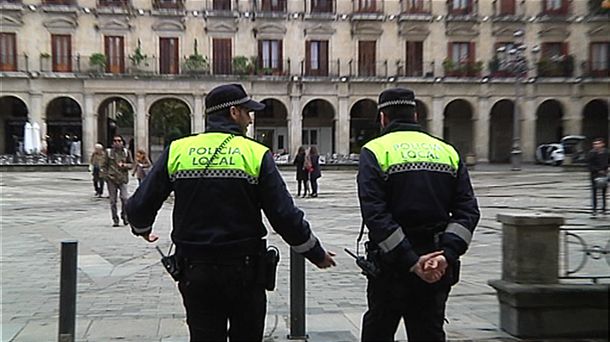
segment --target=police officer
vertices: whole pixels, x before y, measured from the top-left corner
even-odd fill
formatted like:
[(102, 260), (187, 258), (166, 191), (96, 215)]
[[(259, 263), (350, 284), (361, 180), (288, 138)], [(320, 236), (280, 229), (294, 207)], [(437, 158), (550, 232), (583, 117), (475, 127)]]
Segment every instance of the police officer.
[(176, 255), (183, 270), (178, 283), (186, 311), (191, 341), (219, 341), (229, 339), (233, 341), (262, 341), (266, 309), (266, 293), (258, 267), (266, 247), (264, 237), (267, 233), (260, 214), (262, 209), (273, 227), (292, 248), (320, 268), (334, 266), (333, 253), (325, 251), (305, 220), (303, 212), (296, 208), (277, 169), (271, 152), (263, 145), (244, 136), (251, 119), (249, 112), (263, 109), (264, 105), (251, 99), (240, 84), (221, 85), (210, 91), (205, 100), (207, 119), (206, 132), (173, 141), (161, 156), (128, 203), (127, 212), (133, 233), (153, 243), (158, 237), (152, 234), (152, 225), (158, 211), (172, 190), (175, 196), (171, 237), (176, 246)]
[(382, 268), (379, 277), (369, 277), (367, 290), (368, 310), (363, 317), (362, 341), (393, 341), (400, 319), (404, 317), (409, 341), (445, 341), (445, 334), (443, 328), (446, 301), (452, 284), (457, 282), (458, 259), (467, 249), (480, 216), (477, 202), (474, 195), (467, 170), (457, 151), (449, 144), (424, 132), (417, 123), (414, 94), (410, 89), (394, 88), (381, 92), (378, 106), (380, 123), (383, 129), (381, 136), (365, 144), (361, 151), (357, 182), (362, 215), (368, 229), (367, 258)]

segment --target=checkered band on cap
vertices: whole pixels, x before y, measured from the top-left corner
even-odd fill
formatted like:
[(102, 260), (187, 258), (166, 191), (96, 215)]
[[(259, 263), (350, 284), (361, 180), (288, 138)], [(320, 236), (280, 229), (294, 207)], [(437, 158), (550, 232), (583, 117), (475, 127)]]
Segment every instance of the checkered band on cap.
[(423, 162), (419, 162), (415, 163), (405, 163), (391, 166), (387, 171), (388, 176), (390, 174), (405, 172), (414, 171), (429, 171), (447, 173), (454, 177), (458, 176), (457, 175), (457, 171), (450, 165), (437, 163)]
[(416, 102), (412, 100), (400, 99), (398, 100), (394, 100), (385, 102), (378, 105), (378, 110), (379, 110), (386, 107), (396, 105), (406, 105), (415, 107), (416, 106)]
[(251, 100), (251, 98), (249, 97), (244, 97), (244, 98), (227, 102), (223, 103), (207, 108), (206, 107), (205, 113), (208, 114), (222, 109), (227, 108), (245, 103)]
[(210, 178), (231, 178), (244, 179), (250, 184), (258, 184), (258, 179), (252, 176), (241, 170), (231, 169), (223, 169), (221, 170), (209, 169), (207, 170), (185, 170), (179, 171), (172, 175), (171, 176), (171, 181), (174, 181), (178, 179)]

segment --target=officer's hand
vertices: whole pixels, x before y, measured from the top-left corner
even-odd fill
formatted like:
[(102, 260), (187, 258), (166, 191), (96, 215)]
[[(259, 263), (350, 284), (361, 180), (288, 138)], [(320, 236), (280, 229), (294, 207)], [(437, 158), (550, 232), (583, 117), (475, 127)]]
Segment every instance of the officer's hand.
[(443, 251), (437, 251), (424, 255), (420, 256), (418, 262), (411, 268), (411, 272), (415, 273), (423, 280), (428, 283), (434, 283), (440, 280), (444, 274), (446, 266), (443, 268), (440, 267), (440, 261), (435, 259), (438, 257), (443, 255)]
[(158, 240), (159, 237), (151, 232), (151, 233), (146, 234), (142, 235), (142, 239), (143, 237), (147, 242), (152, 243)]
[(331, 251), (327, 251), (324, 258), (322, 262), (316, 263), (316, 266), (321, 269), (328, 268), (334, 266), (336, 266), (336, 263), (333, 258), (333, 257), (337, 255), (335, 253)]

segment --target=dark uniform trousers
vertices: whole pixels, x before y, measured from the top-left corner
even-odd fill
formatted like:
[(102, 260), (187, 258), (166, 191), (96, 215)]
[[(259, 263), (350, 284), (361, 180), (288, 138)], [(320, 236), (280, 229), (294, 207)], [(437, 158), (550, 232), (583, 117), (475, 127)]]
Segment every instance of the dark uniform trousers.
[(263, 283), (257, 280), (257, 262), (251, 257), (242, 257), (238, 259), (218, 259), (218, 261), (194, 261), (184, 260), (184, 272), (178, 285), (182, 296), (186, 312), (191, 341), (227, 341), (227, 320), (229, 324), (228, 338), (232, 341), (262, 341), (266, 311), (266, 295)]
[[(409, 342), (424, 341), (445, 341), (445, 335), (443, 327), (445, 315), (445, 305), (449, 294), (452, 281), (451, 269), (448, 267), (446, 274), (437, 283), (429, 284), (424, 281), (415, 274), (407, 270), (397, 271), (393, 267), (381, 262), (382, 273), (380, 277), (368, 279), (367, 295), (368, 309), (363, 318), (361, 340), (365, 342), (370, 341), (394, 341), (394, 336), (401, 318), (404, 319)], [(422, 241), (411, 239), (415, 244), (414, 248), (419, 255), (425, 254), (437, 249), (429, 238)]]

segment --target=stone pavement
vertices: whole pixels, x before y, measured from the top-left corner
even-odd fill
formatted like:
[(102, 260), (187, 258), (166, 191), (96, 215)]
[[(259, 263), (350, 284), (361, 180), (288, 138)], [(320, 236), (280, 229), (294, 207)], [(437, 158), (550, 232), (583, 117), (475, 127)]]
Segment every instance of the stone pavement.
[[(159, 257), (153, 246), (131, 235), (127, 227), (112, 228), (107, 199), (94, 198), (89, 174), (85, 172), (0, 173), (1, 245), (1, 331), (2, 341), (57, 341), (60, 241), (68, 239), (78, 239), (79, 257), (77, 312), (77, 341), (145, 341), (182, 342), (188, 340), (183, 308), (177, 288), (158, 262)], [(448, 304), (446, 330), (451, 341), (516, 340), (498, 329), (498, 303), (494, 292), (486, 281), (501, 277), (501, 230), (495, 218), (498, 212), (540, 212), (564, 215), (570, 228), (610, 227), (610, 219), (605, 217), (591, 218), (589, 214), (589, 192), (586, 173), (582, 172), (562, 172), (559, 168), (529, 166), (522, 172), (510, 172), (507, 165), (482, 168), (471, 173), (482, 211), (482, 218), (469, 251), (463, 259), (462, 280), (452, 291)], [(327, 171), (320, 180), (320, 198), (295, 200), (304, 210), (316, 233), (328, 249), (337, 252), (338, 267), (328, 270), (319, 270), (307, 262), (307, 330), (311, 341), (358, 341), (361, 317), (366, 308), (365, 280), (343, 248), (354, 249), (360, 223), (354, 171)], [(289, 331), (289, 250), (274, 232), (268, 239), (282, 250), (282, 258), (279, 269), (277, 290), (268, 294), (268, 314), (265, 334), (268, 341), (284, 341)], [(154, 229), (161, 237), (158, 246), (168, 249), (172, 205), (170, 200), (161, 210)], [(588, 263), (582, 274), (610, 274), (608, 266), (602, 261)], [(604, 244), (609, 239), (608, 232), (590, 231), (587, 236)], [(295, 190), (294, 172), (283, 171), (289, 189)], [(402, 329), (396, 339), (407, 340)], [(129, 189), (135, 190), (136, 182), (132, 181)]]

